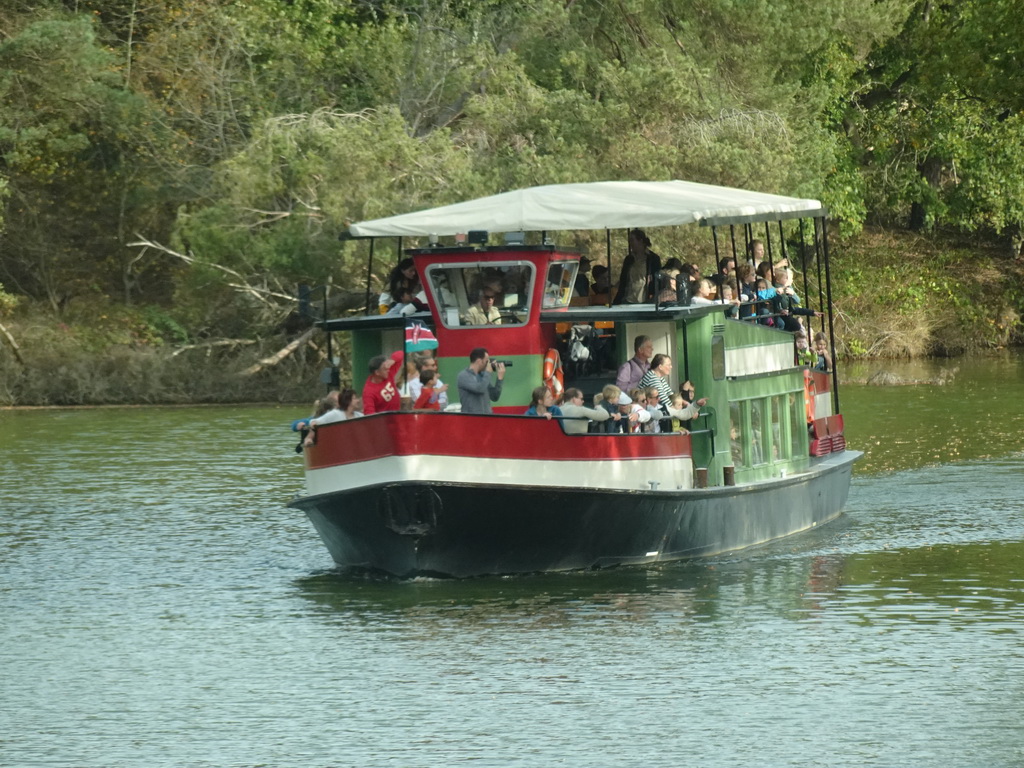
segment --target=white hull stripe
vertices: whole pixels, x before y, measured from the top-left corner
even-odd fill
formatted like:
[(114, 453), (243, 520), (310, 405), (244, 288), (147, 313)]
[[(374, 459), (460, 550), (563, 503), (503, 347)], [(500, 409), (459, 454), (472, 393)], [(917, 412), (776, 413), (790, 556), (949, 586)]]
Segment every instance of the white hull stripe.
[(392, 483), (419, 482), (445, 482), (497, 487), (501, 485), (643, 491), (673, 491), (693, 488), (692, 459), (679, 457), (668, 459), (620, 460), (603, 462), (569, 461), (552, 462), (515, 459), (482, 459), (428, 455), (394, 456), (348, 465), (341, 465), (306, 471), (306, 486), (309, 496)]

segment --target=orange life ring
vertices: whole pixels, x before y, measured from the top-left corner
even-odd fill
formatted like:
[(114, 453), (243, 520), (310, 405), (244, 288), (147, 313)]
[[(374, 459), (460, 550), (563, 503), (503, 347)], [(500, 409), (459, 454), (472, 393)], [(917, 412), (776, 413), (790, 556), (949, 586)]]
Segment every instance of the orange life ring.
[(804, 390), (806, 419), (808, 424), (813, 423), (815, 419), (815, 401), (816, 389), (811, 372), (807, 369), (804, 370), (805, 385)]
[(556, 349), (552, 348), (547, 351), (544, 360), (543, 371), (542, 375), (544, 384), (556, 400), (561, 396), (564, 390), (564, 383), (563, 372), (559, 353)]

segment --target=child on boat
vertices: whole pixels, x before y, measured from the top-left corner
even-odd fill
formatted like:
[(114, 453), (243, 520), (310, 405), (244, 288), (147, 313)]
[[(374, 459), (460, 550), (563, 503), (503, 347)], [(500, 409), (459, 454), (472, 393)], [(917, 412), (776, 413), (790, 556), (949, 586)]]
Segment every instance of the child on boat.
[(419, 380), (422, 386), (420, 393), (412, 406), (414, 410), (429, 410), (440, 411), (440, 393), (437, 386), (438, 374), (436, 369), (425, 369), (419, 375)]
[(817, 362), (817, 356), (815, 352), (809, 348), (807, 336), (804, 331), (799, 331), (795, 334), (796, 364), (805, 367), (814, 367)]
[(827, 338), (824, 332), (818, 331), (814, 337), (814, 350), (817, 357), (814, 369), (823, 372), (831, 372), (832, 368), (832, 361)]

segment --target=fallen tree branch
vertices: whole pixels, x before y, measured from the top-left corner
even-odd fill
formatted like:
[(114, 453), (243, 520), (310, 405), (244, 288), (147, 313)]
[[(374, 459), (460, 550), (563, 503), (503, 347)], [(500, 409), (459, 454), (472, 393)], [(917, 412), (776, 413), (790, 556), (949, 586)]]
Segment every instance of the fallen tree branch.
[(4, 325), (0, 324), (0, 331), (5, 336), (13, 351), (16, 359), (23, 366), (27, 365), (26, 364), (21, 354), (20, 349), (14, 338)]
[(129, 247), (151, 248), (179, 259), (190, 265), (199, 264), (210, 267), (236, 278), (240, 282), (234, 283), (227, 283), (230, 287), (250, 295), (259, 301), (279, 312), (281, 308), (267, 298), (270, 297), (284, 300), (290, 302), (294, 302), (296, 297), (262, 288), (258, 288), (251, 285), (244, 275), (233, 269), (222, 265), (197, 259), (194, 255), (181, 253), (159, 243), (155, 242), (136, 234), (140, 238), (137, 242), (128, 243)]
[(317, 328), (313, 326), (272, 356), (263, 359), (241, 372), (241, 376), (251, 376), (266, 368), (276, 365), (294, 352), (310, 339)]
[(257, 342), (252, 339), (224, 339), (196, 344), (186, 345), (179, 347), (171, 354), (171, 357), (175, 357), (186, 351), (197, 349), (211, 349), (215, 347), (252, 345)]

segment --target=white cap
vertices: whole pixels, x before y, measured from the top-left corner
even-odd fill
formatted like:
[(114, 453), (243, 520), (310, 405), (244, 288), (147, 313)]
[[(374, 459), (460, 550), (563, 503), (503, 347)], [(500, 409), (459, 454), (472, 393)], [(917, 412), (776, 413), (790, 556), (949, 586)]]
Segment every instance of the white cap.
[(627, 405), (632, 404), (632, 400), (625, 392), (620, 392), (620, 394), (617, 403), (619, 405)]

